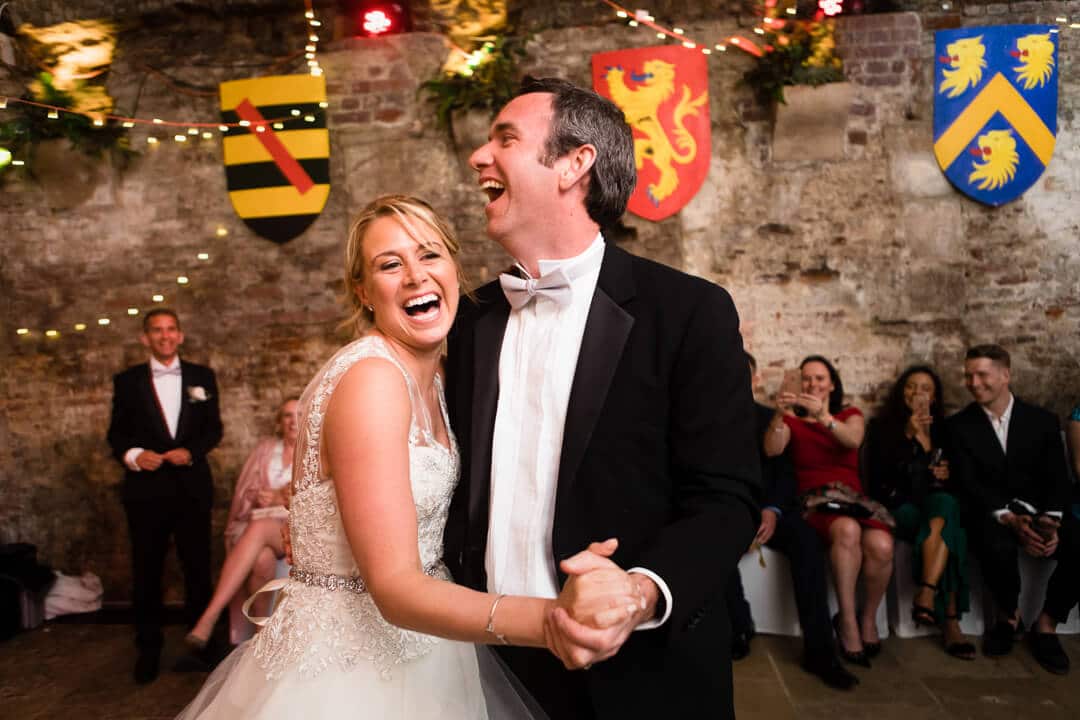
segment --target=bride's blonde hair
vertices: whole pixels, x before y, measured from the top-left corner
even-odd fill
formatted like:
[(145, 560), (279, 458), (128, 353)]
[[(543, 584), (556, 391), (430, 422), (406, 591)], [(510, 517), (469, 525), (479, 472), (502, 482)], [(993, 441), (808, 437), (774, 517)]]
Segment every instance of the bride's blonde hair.
[(353, 222), (349, 233), (345, 253), (344, 302), (348, 315), (340, 327), (352, 329), (354, 336), (358, 336), (374, 324), (374, 314), (361, 302), (357, 291), (365, 280), (365, 262), (363, 254), (363, 240), (368, 229), (374, 221), (382, 217), (393, 217), (411, 238), (425, 247), (430, 244), (416, 226), (417, 222), (424, 224), (433, 231), (446, 247), (456, 268), (459, 285), (464, 295), (466, 286), (462, 268), (458, 260), (460, 245), (452, 228), (428, 203), (416, 197), (405, 195), (384, 195), (374, 199)]

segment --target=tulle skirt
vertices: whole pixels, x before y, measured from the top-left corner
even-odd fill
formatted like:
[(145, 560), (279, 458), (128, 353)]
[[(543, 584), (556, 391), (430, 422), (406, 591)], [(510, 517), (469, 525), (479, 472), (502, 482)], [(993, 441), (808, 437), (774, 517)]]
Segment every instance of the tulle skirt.
[(394, 667), (388, 678), (380, 673), (374, 664), (363, 662), (346, 669), (330, 666), (312, 678), (295, 671), (287, 672), (280, 677), (268, 678), (255, 655), (252, 641), (240, 645), (216, 668), (192, 703), (178, 716), (178, 720), (334, 720), (367, 718), (393, 720), (483, 720), (489, 717), (478, 671), (477, 650), (473, 645), (443, 640), (421, 657)]

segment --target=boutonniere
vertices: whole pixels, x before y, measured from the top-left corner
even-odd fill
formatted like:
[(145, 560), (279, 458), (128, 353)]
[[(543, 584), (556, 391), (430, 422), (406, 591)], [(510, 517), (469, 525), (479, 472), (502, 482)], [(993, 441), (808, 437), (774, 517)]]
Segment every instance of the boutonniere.
[(211, 397), (204, 387), (200, 386), (189, 386), (187, 389), (189, 401), (193, 403), (205, 402)]

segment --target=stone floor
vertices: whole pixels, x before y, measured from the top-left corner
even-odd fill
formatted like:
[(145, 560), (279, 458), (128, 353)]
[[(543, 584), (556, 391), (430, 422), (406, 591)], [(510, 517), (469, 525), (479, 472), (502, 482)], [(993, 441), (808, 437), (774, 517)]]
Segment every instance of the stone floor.
[[(862, 684), (853, 692), (832, 691), (798, 668), (799, 642), (792, 638), (762, 637), (755, 639), (751, 656), (735, 665), (736, 707), (739, 720), (829, 719), (918, 720), (925, 718), (968, 718), (982, 720), (1051, 720), (1080, 717), (1080, 667), (1066, 677), (1053, 676), (1040, 669), (1022, 645), (1008, 658), (993, 660), (980, 657), (973, 663), (946, 658), (935, 638), (888, 640), (872, 670), (857, 669)], [(50, 624), (0, 644), (0, 715), (15, 720), (82, 718), (125, 720), (171, 718), (194, 696), (205, 675), (165, 671), (151, 686), (137, 687), (130, 680), (133, 651), (128, 628), (119, 624)], [(180, 653), (182, 630), (169, 626), (163, 668), (170, 668)], [(1075, 663), (1080, 663), (1080, 636), (1067, 636), (1064, 643)]]

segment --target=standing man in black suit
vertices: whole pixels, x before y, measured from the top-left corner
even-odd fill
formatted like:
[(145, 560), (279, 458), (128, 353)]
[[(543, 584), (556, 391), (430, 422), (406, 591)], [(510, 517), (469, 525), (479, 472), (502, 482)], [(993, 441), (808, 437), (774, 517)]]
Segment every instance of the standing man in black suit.
[(964, 367), (965, 384), (975, 401), (948, 419), (950, 471), (964, 495), (967, 532), (980, 561), (983, 576), (995, 600), (998, 618), (984, 640), (984, 654), (995, 656), (1008, 654), (1020, 624), (1018, 600), (1021, 587), (1017, 558), (1017, 546), (1032, 557), (1055, 559), (1058, 564), (1048, 584), (1044, 608), (1028, 637), (1033, 655), (1046, 670), (1063, 675), (1069, 668), (1069, 659), (1056, 636), (1056, 625), (1065, 621), (1080, 597), (1080, 525), (1070, 511), (1070, 488), (1057, 416), (1017, 398), (1010, 392), (1011, 364), (1008, 352), (997, 345), (978, 345), (967, 351)]
[(150, 350), (150, 359), (115, 376), (112, 414), (107, 438), (115, 457), (125, 468), (122, 494), (132, 547), (133, 596), (138, 656), (133, 677), (141, 685), (157, 678), (162, 642), (162, 576), (169, 537), (173, 535), (185, 582), (185, 611), (189, 626), (194, 623), (211, 596), (210, 556), (212, 477), (206, 455), (221, 442), (222, 432), (215, 375), (210, 368), (180, 360), (177, 353), (184, 339), (176, 312), (161, 307), (145, 314), (140, 341)]
[(595, 555), (596, 562), (626, 567), (647, 600), (619, 626), (602, 632), (584, 625), (559, 608), (549, 621), (564, 663), (541, 650), (506, 648), (503, 657), (553, 719), (586, 718), (733, 717), (729, 627), (722, 594), (728, 578), (760, 522), (756, 502), (759, 473), (753, 409), (737, 314), (728, 293), (716, 285), (632, 255), (604, 242), (600, 230), (620, 219), (636, 179), (632, 133), (619, 108), (595, 93), (557, 79), (527, 80), (493, 123), (488, 142), (470, 157), (487, 200), (487, 233), (517, 261), (517, 271), (477, 290), (475, 303), (463, 302), (450, 340), (447, 367), (452, 422), (463, 454), (462, 472), (445, 535), (445, 558), (457, 582), (484, 590), (570, 599), (582, 568), (559, 563), (593, 541), (614, 537), (620, 542), (611, 560)]
[[(841, 664), (836, 652), (828, 609), (824, 559), (825, 551), (817, 534), (803, 518), (797, 496), (795, 471), (788, 451), (774, 457), (766, 457), (762, 443), (764, 434), (770, 431), (776, 409), (755, 402), (755, 426), (761, 461), (763, 494), (761, 520), (754, 542), (782, 553), (788, 558), (793, 590), (804, 641), (803, 668), (833, 688), (847, 690), (858, 684), (858, 679)], [(737, 567), (732, 574), (726, 593), (733, 634), (732, 657), (738, 659), (749, 654), (751, 640), (754, 634), (751, 609), (745, 598), (740, 574)], [(747, 353), (753, 388), (757, 387), (759, 379), (755, 357)]]

